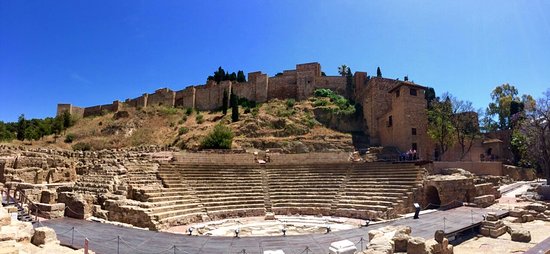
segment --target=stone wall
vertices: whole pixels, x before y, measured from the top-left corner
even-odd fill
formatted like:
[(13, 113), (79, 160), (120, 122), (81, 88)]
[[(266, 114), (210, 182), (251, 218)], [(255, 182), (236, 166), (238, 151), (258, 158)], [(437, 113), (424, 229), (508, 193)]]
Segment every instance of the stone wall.
[(361, 101), (362, 103), (364, 116), (367, 126), (372, 145), (381, 145), (380, 129), (386, 127), (388, 120), (385, 116), (391, 109), (392, 95), (388, 92), (400, 83), (400, 81), (377, 77), (369, 79), (366, 87), (363, 92), (364, 96)]
[(137, 108), (142, 108), (147, 106), (147, 102), (148, 94), (143, 94), (142, 96), (132, 99), (126, 99), (124, 103), (129, 106)]
[(346, 95), (346, 89), (347, 79), (346, 77), (338, 76), (319, 76), (321, 77), (316, 77), (315, 82), (315, 86), (312, 92), (316, 89), (323, 88), (327, 88), (337, 92), (337, 93), (342, 95)]
[(269, 82), (267, 94), (268, 94), (268, 100), (277, 99), (287, 99), (291, 98), (296, 99), (297, 97), (297, 92), (296, 75), (295, 71), (294, 73), (283, 74), (282, 76), (278, 76), (269, 78)]
[(190, 86), (182, 90), (176, 92), (175, 97), (175, 106), (178, 107), (189, 108), (193, 108), (195, 104), (195, 88), (194, 86)]
[(74, 116), (78, 116), (82, 117), (84, 114), (84, 108), (74, 106), (71, 104), (58, 104), (57, 107), (57, 111), (56, 116), (60, 116), (61, 115), (65, 112), (67, 112), (72, 115)]
[(232, 83), (231, 86), (231, 91), (240, 98), (245, 98), (250, 101), (256, 101), (256, 86), (247, 82), (244, 82), (240, 83)]
[[(433, 147), (429, 143), (426, 134), (427, 125), (426, 104), (424, 97), (424, 87), (408, 82), (378, 77), (369, 78), (365, 72), (357, 72), (353, 79), (355, 87), (355, 94), (349, 94), (346, 77), (336, 76), (321, 76), (321, 67), (319, 63), (296, 64), (296, 69), (284, 71), (282, 75), (269, 78), (266, 74), (259, 72), (252, 72), (248, 74), (248, 82), (242, 83), (224, 81), (219, 84), (211, 81), (204, 85), (191, 86), (179, 91), (173, 91), (167, 88), (159, 89), (152, 94), (148, 94), (124, 101), (125, 105), (138, 108), (154, 105), (175, 106), (189, 108), (193, 107), (199, 110), (215, 110), (221, 108), (224, 91), (233, 92), (243, 98), (261, 103), (273, 99), (290, 99), (303, 100), (312, 95), (315, 89), (322, 88), (329, 88), (350, 98), (354, 98), (363, 105), (363, 131), (367, 132), (372, 146), (395, 146), (404, 151), (410, 149), (415, 142), (417, 146), (417, 153), (423, 158), (432, 159)], [(120, 102), (111, 104), (84, 108), (83, 116), (87, 116), (101, 114), (105, 111), (112, 112), (120, 110)], [(69, 104), (59, 104), (58, 109), (58, 114), (64, 110), (79, 110)], [(417, 89), (417, 95), (413, 98), (407, 91), (412, 88)], [(388, 125), (388, 116), (392, 116), (394, 125), (389, 129)], [(393, 98), (398, 90), (402, 94), (400, 98)], [(416, 128), (416, 135), (412, 135), (412, 128)]]
[[(429, 138), (427, 135), (427, 125), (426, 108), (427, 102), (424, 97), (424, 89), (415, 85), (401, 82), (399, 87), (395, 88), (390, 94), (391, 100), (390, 110), (380, 118), (378, 120), (379, 136), (380, 142), (386, 146), (392, 146), (396, 147), (403, 152), (413, 149), (413, 144), (416, 144), (417, 155), (422, 159), (430, 158), (431, 150), (427, 148), (429, 144)], [(416, 89), (416, 95), (411, 95), (410, 90)]]
[(157, 89), (154, 94), (149, 94), (147, 101), (147, 106), (161, 106), (174, 107), (175, 103), (175, 97), (176, 93), (173, 91), (167, 88)]
[(254, 86), (255, 94), (255, 101), (260, 103), (267, 102), (268, 100), (268, 85), (270, 80), (266, 73), (264, 74), (260, 72), (253, 72), (248, 74), (248, 82)]
[(501, 162), (487, 162), (465, 161), (434, 161), (433, 164), (434, 171), (436, 172), (439, 170), (447, 168), (461, 168), (469, 171), (477, 175), (486, 175), (503, 176), (503, 167)]
[(230, 92), (231, 86), (231, 81), (223, 81), (219, 84), (214, 82), (210, 82), (204, 86), (199, 86), (195, 87), (195, 108), (199, 110), (214, 110), (222, 107), (223, 95), (224, 91)]

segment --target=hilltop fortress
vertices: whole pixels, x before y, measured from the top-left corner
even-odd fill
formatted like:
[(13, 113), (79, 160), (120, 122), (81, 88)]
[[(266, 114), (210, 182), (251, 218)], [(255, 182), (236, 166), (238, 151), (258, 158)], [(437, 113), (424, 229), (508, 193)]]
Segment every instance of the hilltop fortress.
[(57, 115), (68, 112), (72, 115), (84, 117), (102, 114), (104, 112), (116, 112), (125, 107), (143, 108), (153, 106), (160, 106), (191, 108), (199, 110), (214, 110), (222, 107), (223, 96), (224, 92), (233, 93), (242, 98), (260, 103), (275, 99), (287, 99), (304, 100), (311, 96), (316, 89), (325, 88), (330, 89), (361, 104), (363, 109), (364, 127), (364, 132), (368, 135), (371, 145), (393, 146), (402, 151), (412, 149), (417, 150), (420, 157), (431, 158), (432, 152), (427, 135), (427, 123), (425, 91), (426, 87), (406, 81), (368, 76), (366, 72), (355, 72), (351, 83), (345, 76), (326, 76), (322, 74), (320, 63), (296, 64), (296, 70), (286, 70), (282, 74), (271, 77), (259, 71), (248, 73), (248, 82), (223, 81), (219, 83), (211, 81), (204, 85), (189, 86), (182, 90), (174, 91), (167, 88), (159, 89), (150, 95), (146, 93), (139, 97), (131, 99), (127, 99), (123, 102), (117, 100), (110, 104), (93, 106), (84, 108), (75, 106), (71, 104), (57, 104)]

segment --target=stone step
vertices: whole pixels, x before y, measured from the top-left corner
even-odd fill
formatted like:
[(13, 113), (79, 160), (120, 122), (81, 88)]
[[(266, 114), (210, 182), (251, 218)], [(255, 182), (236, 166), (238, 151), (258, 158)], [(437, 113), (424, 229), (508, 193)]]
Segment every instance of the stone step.
[(229, 192), (225, 192), (221, 193), (216, 192), (209, 195), (205, 195), (205, 193), (200, 193), (197, 195), (201, 200), (218, 199), (229, 197), (231, 198), (235, 197), (236, 198), (251, 198), (261, 196), (263, 197), (263, 193), (259, 192), (242, 192), (237, 195), (235, 195), (234, 191), (233, 193)]
[(171, 217), (186, 215), (200, 214), (204, 214), (204, 209), (199, 207), (194, 208), (178, 210), (167, 211), (156, 213), (150, 213), (150, 215), (154, 217), (159, 221), (161, 221)]
[(195, 189), (200, 196), (201, 191), (203, 193), (232, 193), (233, 195), (237, 195), (241, 193), (260, 192), (263, 190), (261, 186), (217, 186), (213, 187), (195, 187)]
[(205, 207), (207, 213), (225, 211), (237, 210), (258, 209), (265, 209), (263, 202), (262, 204), (238, 204), (221, 206), (207, 207)]
[(83, 192), (100, 193), (105, 193), (109, 192), (109, 189), (102, 188), (88, 187), (78, 186), (76, 186), (72, 188), (74, 191)]
[(150, 197), (146, 200), (149, 202), (151, 202), (153, 203), (170, 201), (179, 200), (194, 200), (197, 198), (192, 196), (186, 195), (175, 194), (175, 195), (162, 196), (158, 196)]
[(336, 192), (330, 193), (313, 193), (309, 192), (311, 193), (286, 193), (276, 194), (270, 195), (270, 199), (276, 200), (287, 199), (297, 199), (295, 198), (304, 199), (316, 199), (329, 200), (334, 199)]
[(377, 186), (375, 187), (388, 186), (394, 187), (405, 186), (414, 186), (420, 182), (412, 181), (384, 181), (378, 182), (374, 181), (354, 182), (350, 181), (346, 184), (346, 188), (353, 188), (370, 187)]
[(283, 188), (287, 186), (292, 187), (304, 186), (309, 187), (315, 187), (334, 188), (339, 188), (341, 184), (341, 182), (320, 182), (322, 181), (314, 182), (301, 181), (291, 182), (286, 182), (280, 181), (282, 182), (272, 182), (268, 184), (270, 188)]
[(205, 213), (201, 211), (197, 212), (191, 213), (186, 213), (172, 216), (163, 218), (159, 220), (159, 223), (164, 224), (169, 226), (178, 225), (184, 225), (192, 223), (199, 222), (202, 218), (202, 216), (206, 214)]
[(146, 189), (145, 194), (152, 197), (155, 196), (163, 196), (175, 194), (190, 194), (191, 192), (189, 188), (156, 188), (154, 189), (147, 190)]
[(344, 207), (356, 205), (379, 205), (384, 206), (391, 207), (396, 203), (391, 201), (377, 200), (351, 200), (341, 199), (339, 203), (338, 202), (337, 207)]
[(182, 204), (165, 206), (148, 208), (151, 212), (151, 214), (159, 214), (164, 212), (173, 211), (186, 211), (190, 210), (201, 209), (201, 206), (197, 203), (194, 203), (190, 204)]
[(270, 197), (273, 198), (283, 198), (289, 196), (317, 196), (321, 195), (330, 196), (334, 196), (336, 195), (338, 191), (337, 189), (327, 190), (321, 190), (313, 188), (306, 190), (297, 190), (295, 189), (291, 191), (287, 190), (279, 190), (281, 189), (275, 190), (270, 190)]
[(263, 194), (251, 194), (249, 195), (229, 196), (220, 196), (216, 197), (210, 196), (200, 197), (201, 202), (205, 204), (209, 203), (222, 202), (231, 202), (236, 201), (241, 202), (245, 202), (249, 200), (256, 200), (254, 201), (262, 200), (262, 203), (264, 198)]
[(408, 192), (410, 188), (395, 189), (379, 188), (364, 188), (362, 189), (353, 190), (351, 189), (345, 190), (342, 194), (342, 196), (361, 196), (369, 194), (381, 194), (385, 195), (390, 196), (402, 197), (404, 192)]
[(337, 210), (348, 210), (357, 211), (364, 210), (383, 211), (387, 211), (390, 207), (382, 205), (362, 204), (340, 204), (337, 206)]
[(282, 204), (302, 204), (304, 205), (309, 204), (307, 205), (316, 204), (321, 204), (321, 206), (328, 206), (330, 207), (332, 200), (333, 199), (328, 199), (318, 198), (314, 199), (312, 198), (308, 199), (300, 198), (290, 198), (281, 200), (275, 199), (271, 199), (273, 206), (278, 206)]

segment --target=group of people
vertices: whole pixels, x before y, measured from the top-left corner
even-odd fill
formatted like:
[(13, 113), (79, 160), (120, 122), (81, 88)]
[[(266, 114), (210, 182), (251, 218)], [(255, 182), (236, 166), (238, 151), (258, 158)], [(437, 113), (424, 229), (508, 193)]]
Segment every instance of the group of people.
[(401, 156), (400, 160), (418, 160), (417, 153), (416, 149), (409, 149), (406, 153), (402, 153)]

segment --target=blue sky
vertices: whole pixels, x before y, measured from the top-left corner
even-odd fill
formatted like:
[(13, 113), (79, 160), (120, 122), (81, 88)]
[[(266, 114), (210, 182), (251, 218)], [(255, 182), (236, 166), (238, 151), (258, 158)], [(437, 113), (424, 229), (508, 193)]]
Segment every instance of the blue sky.
[(379, 65), (384, 76), (403, 79), (406, 74), (414, 82), (435, 88), (438, 95), (446, 91), (459, 98), (472, 101), (477, 108), (485, 108), (490, 100), (490, 93), (494, 87), (507, 82), (516, 86), (520, 92), (540, 96), (550, 85), (550, 1), (352, 1), (348, 0), (318, 1), (273, 0), (268, 1), (17, 1), (0, 0), (0, 121), (15, 121), (22, 112), (28, 118), (54, 116), (57, 103), (70, 103), (81, 106), (90, 106), (135, 97), (162, 87), (178, 90), (188, 85), (201, 84), (220, 66), (229, 71), (243, 70), (247, 73), (260, 70), (272, 75), (301, 63), (317, 61), (328, 75), (336, 75), (338, 66), (345, 63), (354, 71), (366, 71), (371, 75)]

